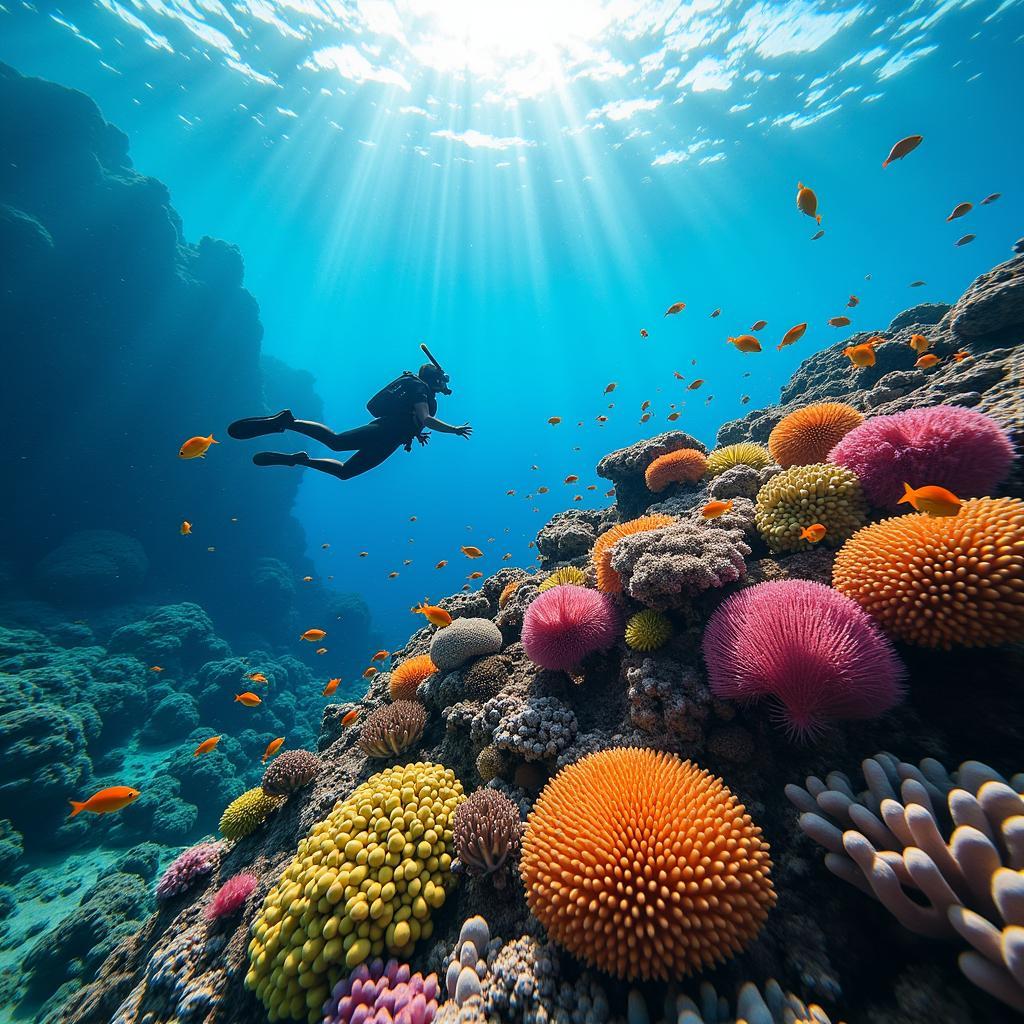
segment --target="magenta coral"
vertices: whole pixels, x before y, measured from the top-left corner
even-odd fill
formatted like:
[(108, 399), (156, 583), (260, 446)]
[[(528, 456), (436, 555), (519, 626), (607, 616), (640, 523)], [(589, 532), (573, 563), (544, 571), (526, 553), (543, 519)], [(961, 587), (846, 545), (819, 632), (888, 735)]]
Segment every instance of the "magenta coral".
[(187, 890), (199, 879), (211, 873), (217, 864), (224, 845), (219, 842), (206, 842), (191, 847), (178, 856), (168, 867), (163, 874), (156, 888), (156, 896), (158, 900), (167, 900)]
[(541, 594), (527, 607), (522, 628), (522, 643), (527, 656), (542, 668), (553, 670), (568, 670), (574, 668), (587, 654), (613, 646), (621, 633), (621, 614), (612, 600), (602, 593), (575, 585), (560, 585)]
[(806, 738), (818, 733), (829, 720), (874, 718), (893, 707), (902, 698), (905, 669), (887, 638), (856, 602), (822, 584), (800, 580), (763, 582), (734, 594), (714, 613), (704, 633), (703, 650), (712, 692), (719, 697), (746, 701), (766, 697), (774, 699), (776, 712), (792, 735)]
[(216, 893), (213, 900), (205, 912), (206, 919), (212, 921), (232, 916), (241, 908), (258, 883), (257, 877), (249, 873), (240, 873), (227, 880)]
[(896, 511), (908, 511), (910, 506), (898, 506), (897, 502), (903, 495), (905, 482), (916, 488), (929, 485), (947, 488), (962, 499), (991, 495), (992, 491), (1008, 474), (1013, 460), (1013, 447), (1005, 430), (989, 417), (975, 410), (954, 406), (933, 406), (870, 418), (845, 435), (830, 452), (829, 461), (846, 467), (857, 475), (871, 505)]
[(323, 1008), (323, 1024), (431, 1024), (437, 1011), (439, 987), (436, 975), (432, 973), (425, 978), (420, 973), (412, 974), (409, 966), (392, 959), (385, 965), (380, 958), (371, 963), (359, 965), (348, 978), (338, 982)]

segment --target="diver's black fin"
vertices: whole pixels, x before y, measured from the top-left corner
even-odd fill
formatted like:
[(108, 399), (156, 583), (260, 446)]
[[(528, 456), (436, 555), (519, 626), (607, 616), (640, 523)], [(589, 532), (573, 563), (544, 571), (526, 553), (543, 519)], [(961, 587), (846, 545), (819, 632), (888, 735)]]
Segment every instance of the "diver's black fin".
[(304, 464), (310, 458), (306, 452), (288, 453), (271, 452), (267, 451), (255, 453), (252, 458), (253, 463), (258, 466), (294, 466)]
[(290, 410), (285, 409), (272, 416), (246, 418), (235, 421), (228, 426), (227, 432), (232, 438), (241, 440), (281, 432), (294, 422), (294, 417)]

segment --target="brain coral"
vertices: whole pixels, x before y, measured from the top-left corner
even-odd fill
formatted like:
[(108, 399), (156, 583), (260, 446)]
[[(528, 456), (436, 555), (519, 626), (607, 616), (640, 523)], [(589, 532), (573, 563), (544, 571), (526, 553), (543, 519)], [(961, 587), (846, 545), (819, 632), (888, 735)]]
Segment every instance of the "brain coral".
[(311, 782), (322, 770), (322, 761), (317, 755), (307, 750), (297, 749), (286, 751), (278, 756), (266, 769), (260, 786), (266, 795), (276, 797), (291, 795)]
[(707, 467), (707, 459), (703, 452), (692, 448), (684, 448), (656, 457), (645, 470), (645, 482), (650, 491), (657, 493), (674, 483), (695, 482), (703, 476)]
[(434, 973), (424, 978), (420, 973), (412, 974), (409, 966), (392, 959), (385, 965), (380, 958), (369, 964), (360, 964), (349, 977), (337, 983), (323, 1009), (323, 1024), (431, 1024), (438, 1009), (439, 981)]
[(362, 727), (358, 747), (369, 757), (385, 758), (397, 756), (417, 742), (422, 735), (426, 720), (426, 709), (417, 700), (401, 700), (375, 708), (367, 717)]
[(963, 499), (988, 495), (1008, 474), (1013, 462), (1013, 448), (1007, 432), (988, 416), (974, 410), (953, 406), (936, 406), (908, 410), (893, 415), (872, 417), (848, 433), (832, 450), (829, 460), (853, 471), (858, 477), (868, 501), (873, 505), (893, 511), (906, 511), (907, 507), (896, 504), (904, 493), (904, 481), (915, 487), (934, 485), (947, 488)]
[(430, 657), (439, 671), (450, 672), (460, 667), (469, 660), (479, 656), (498, 652), (502, 645), (502, 636), (498, 627), (489, 619), (468, 617), (457, 619), (448, 626), (435, 632), (430, 644)]
[(184, 892), (200, 879), (210, 874), (216, 866), (226, 845), (219, 842), (204, 842), (187, 849), (176, 858), (164, 872), (156, 888), (156, 896), (158, 900), (165, 900)]
[(528, 820), (520, 866), (530, 908), (553, 940), (589, 964), (620, 978), (666, 980), (693, 973), (735, 955), (757, 935), (775, 901), (768, 845), (741, 805), (722, 782), (690, 762), (646, 749), (617, 748), (592, 754), (562, 770), (542, 791)]
[(645, 651), (653, 651), (663, 646), (672, 636), (671, 624), (666, 616), (654, 609), (647, 609), (631, 616), (626, 625), (625, 638), (627, 645), (634, 650)]
[(714, 450), (707, 456), (707, 473), (713, 477), (737, 466), (747, 466), (759, 470), (773, 464), (773, 459), (767, 448), (763, 445), (752, 442), (738, 442)]
[(451, 887), (452, 816), (463, 799), (462, 787), (451, 771), (438, 764), (418, 763), (386, 769), (358, 787), (300, 842), (295, 857), (267, 896), (254, 923), (249, 948), (250, 965), (245, 981), (267, 1008), (271, 1020), (291, 1018), (315, 1024), (322, 1020), (321, 1010), (340, 974), (386, 951), (407, 958), (420, 938), (429, 938), (433, 930), (431, 911), (441, 908)]
[(456, 809), (453, 827), (455, 849), (459, 862), (473, 875), (494, 875), (496, 884), (501, 887), (505, 879), (504, 866), (518, 856), (521, 834), (521, 820), (517, 805), (506, 795), (494, 789), (483, 788), (475, 791)]
[(1024, 634), (1024, 500), (1012, 498), (966, 500), (956, 517), (932, 517), (925, 514), (912, 514), (884, 520), (859, 530), (839, 551), (833, 569), (833, 582), (836, 589), (857, 601), (889, 634), (909, 643), (945, 649), (955, 646), (982, 647), (1018, 642)]
[(763, 486), (757, 496), (755, 519), (758, 531), (773, 552), (808, 550), (816, 546), (800, 538), (802, 528), (816, 524), (824, 525), (827, 531), (821, 544), (837, 548), (867, 521), (867, 509), (858, 478), (849, 469), (826, 463), (795, 466), (780, 473)]
[(602, 533), (596, 540), (593, 550), (593, 559), (596, 571), (598, 589), (606, 593), (619, 593), (622, 588), (621, 578), (611, 565), (612, 552), (617, 542), (625, 537), (640, 533), (652, 531), (670, 525), (676, 521), (672, 516), (659, 514), (645, 516), (622, 523)]
[(718, 698), (749, 700), (767, 697), (777, 702), (773, 708), (791, 733), (805, 738), (815, 734), (830, 720), (877, 717), (901, 700), (905, 670), (889, 641), (857, 603), (822, 584), (793, 579), (761, 583), (734, 594), (717, 609), (705, 629), (703, 648), (711, 690)]
[(796, 410), (783, 418), (772, 431), (768, 440), (768, 447), (771, 457), (784, 468), (824, 462), (832, 449), (847, 433), (863, 422), (864, 416), (851, 406), (841, 403), (818, 403)]
[(617, 641), (621, 627), (621, 616), (617, 607), (607, 595), (582, 587), (564, 584), (539, 595), (526, 610), (522, 631), (522, 642), (525, 653), (536, 664), (548, 670), (569, 670), (576, 666), (590, 653), (609, 648)]
[(264, 793), (261, 787), (256, 787), (247, 791), (230, 803), (222, 814), (219, 825), (221, 834), (227, 839), (240, 839), (251, 834), (282, 802), (280, 798), (271, 797)]
[(392, 700), (410, 700), (415, 699), (418, 686), (437, 671), (437, 667), (428, 655), (424, 654), (407, 659), (391, 671), (389, 684)]
[(566, 566), (553, 571), (538, 587), (538, 591), (542, 593), (555, 587), (567, 584), (579, 586), (585, 586), (586, 580), (585, 574), (578, 568), (573, 566)]

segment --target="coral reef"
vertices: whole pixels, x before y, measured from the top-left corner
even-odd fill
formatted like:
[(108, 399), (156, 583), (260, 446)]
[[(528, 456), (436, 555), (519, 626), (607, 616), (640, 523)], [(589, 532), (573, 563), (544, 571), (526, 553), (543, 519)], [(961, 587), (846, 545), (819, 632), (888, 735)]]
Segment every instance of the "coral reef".
[(738, 990), (734, 1014), (730, 1009), (727, 999), (719, 994), (709, 982), (702, 983), (697, 1001), (684, 995), (678, 997), (673, 1008), (677, 1015), (676, 1024), (767, 1024), (831, 1024), (830, 1019), (821, 1007), (814, 1004), (808, 1005), (792, 993), (785, 992), (775, 979), (770, 978), (763, 986), (763, 993), (753, 982), (745, 982)]
[(772, 465), (773, 459), (767, 448), (763, 445), (751, 442), (741, 442), (714, 449), (707, 457), (707, 472), (709, 476), (716, 477), (728, 471), (741, 467), (745, 467), (758, 471)]
[(459, 668), (471, 659), (500, 651), (503, 643), (500, 630), (490, 619), (470, 617), (456, 619), (448, 626), (435, 632), (431, 640), (429, 656), (439, 671), (450, 672)]
[(204, 842), (185, 850), (166, 868), (156, 888), (156, 896), (158, 900), (166, 900), (181, 894), (194, 886), (213, 871), (217, 866), (224, 849), (224, 844), (219, 842)]
[(377, 758), (389, 758), (398, 756), (418, 742), (422, 735), (426, 720), (426, 710), (420, 702), (408, 700), (402, 700), (375, 708), (364, 720), (359, 739), (359, 747), (367, 756)]
[(460, 1008), (475, 996), (482, 996), (482, 981), (486, 978), (487, 966), (485, 958), (490, 940), (490, 932), (486, 920), (478, 915), (465, 920), (461, 928), (445, 974), (445, 987), (449, 997)]
[(511, 695), (501, 695), (485, 703), (471, 724), (474, 740), (485, 742), (489, 740), (497, 750), (504, 750), (530, 761), (535, 761), (553, 758), (570, 746), (576, 736), (578, 725), (576, 716), (571, 708), (555, 697), (531, 697), (524, 700)]
[(278, 797), (289, 796), (297, 792), (310, 783), (323, 770), (323, 763), (320, 757), (309, 751), (301, 749), (283, 751), (266, 767), (261, 784), (262, 791), (269, 797)]
[(243, 872), (233, 876), (224, 883), (217, 891), (212, 901), (204, 911), (204, 916), (207, 920), (215, 921), (233, 917), (244, 905), (248, 898), (258, 885), (258, 880), (254, 874)]
[(323, 1024), (431, 1024), (438, 1009), (439, 984), (436, 975), (432, 974), (424, 978), (420, 973), (413, 974), (409, 966), (392, 959), (385, 963), (379, 958), (368, 964), (361, 964), (345, 979), (335, 986), (323, 1009)]
[(411, 700), (415, 699), (418, 686), (437, 671), (437, 667), (427, 653), (406, 659), (396, 667), (391, 670), (389, 682), (390, 693), (393, 700)]
[(658, 649), (668, 642), (672, 635), (672, 624), (665, 615), (653, 609), (647, 609), (631, 616), (625, 627), (625, 640), (630, 649), (648, 652)]
[(148, 559), (141, 544), (134, 538), (112, 530), (87, 530), (72, 534), (36, 564), (33, 574), (34, 585), (40, 595), (55, 603), (68, 604), (101, 604), (124, 600), (136, 592), (143, 583), (149, 567)]
[(614, 548), (623, 538), (641, 533), (658, 530), (676, 521), (673, 516), (659, 514), (637, 518), (620, 524), (601, 534), (594, 543), (592, 554), (599, 589), (606, 593), (620, 593), (622, 588), (621, 579), (612, 567), (611, 561)]
[(650, 502), (651, 496), (646, 484), (645, 475), (648, 466), (658, 457), (683, 449), (692, 449), (704, 454), (708, 450), (700, 441), (681, 431), (671, 431), (644, 440), (604, 456), (596, 468), (597, 475), (611, 481), (615, 487), (617, 507), (621, 518), (634, 518), (640, 515)]
[(494, 746), (490, 744), (480, 750), (475, 761), (475, 768), (482, 781), (486, 784), (501, 774), (503, 766), (501, 752)]
[(683, 448), (658, 457), (649, 464), (645, 471), (645, 482), (649, 490), (654, 493), (659, 493), (672, 484), (687, 483), (695, 483), (703, 477), (707, 469), (707, 457), (701, 449)]
[(555, 587), (566, 584), (581, 586), (586, 586), (586, 576), (584, 572), (575, 566), (564, 566), (550, 573), (538, 586), (538, 590), (541, 594)]
[(756, 469), (751, 466), (741, 464), (724, 470), (718, 475), (712, 478), (708, 488), (708, 496), (713, 499), (724, 500), (741, 497), (750, 500), (754, 500), (762, 486), (780, 472), (780, 468), (772, 464), (761, 469)]
[(621, 628), (621, 614), (611, 599), (602, 593), (572, 584), (563, 584), (541, 594), (527, 607), (522, 628), (522, 644), (527, 656), (540, 667), (551, 670), (572, 670), (589, 654), (609, 648), (617, 642)]
[(497, 887), (504, 887), (507, 868), (516, 860), (520, 845), (521, 823), (518, 807), (506, 796), (497, 790), (485, 788), (474, 791), (456, 810), (453, 823), (454, 843), (458, 865), (473, 875), (485, 875), (491, 877)]
[(863, 422), (863, 414), (849, 405), (841, 403), (821, 403), (807, 406), (791, 413), (779, 421), (768, 437), (768, 449), (772, 459), (784, 469), (825, 462), (830, 452), (848, 432)]
[(269, 796), (258, 786), (242, 794), (226, 807), (220, 819), (219, 827), (221, 834), (225, 839), (238, 840), (250, 835), (261, 826), (270, 814), (277, 810), (281, 803), (281, 799)]

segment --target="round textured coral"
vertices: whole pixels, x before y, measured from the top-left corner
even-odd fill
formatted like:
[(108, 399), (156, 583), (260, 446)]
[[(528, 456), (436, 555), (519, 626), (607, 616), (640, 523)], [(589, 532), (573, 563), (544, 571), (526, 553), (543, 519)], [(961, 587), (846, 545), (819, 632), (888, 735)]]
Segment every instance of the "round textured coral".
[(392, 700), (411, 700), (415, 699), (418, 686), (438, 670), (428, 654), (424, 654), (407, 659), (391, 671), (389, 684)]
[(826, 462), (830, 452), (845, 435), (864, 421), (863, 415), (851, 406), (841, 403), (820, 403), (804, 407), (785, 416), (773, 429), (768, 440), (768, 448), (772, 459), (784, 468)]
[(924, 514), (912, 514), (884, 520), (860, 530), (840, 549), (832, 569), (835, 588), (858, 602), (888, 633), (904, 641), (922, 646), (948, 649), (955, 646), (984, 647), (1019, 642), (1024, 635), (1024, 500), (1013, 498), (982, 498), (965, 501), (956, 517), (934, 517)]
[(274, 797), (289, 796), (309, 784), (322, 770), (322, 761), (316, 754), (302, 749), (286, 750), (272, 761), (265, 771), (260, 787), (266, 795)]
[(380, 958), (369, 964), (362, 964), (347, 978), (337, 983), (323, 1009), (322, 1024), (432, 1024), (438, 1009), (439, 983), (436, 974), (431, 974), (424, 978), (420, 973), (412, 974), (409, 966), (392, 959), (385, 965)]
[(494, 622), (485, 618), (466, 617), (456, 619), (448, 626), (437, 630), (433, 635), (430, 646), (430, 657), (439, 671), (447, 673), (459, 668), (473, 658), (498, 652), (502, 646), (503, 640), (501, 632)]
[(459, 862), (472, 875), (494, 875), (496, 883), (501, 887), (505, 877), (503, 868), (517, 857), (520, 848), (521, 820), (517, 805), (504, 794), (494, 789), (482, 788), (471, 794), (456, 810), (453, 825), (455, 851)]
[(475, 765), (478, 775), (485, 784), (500, 775), (503, 768), (503, 761), (501, 753), (495, 746), (489, 744), (481, 749), (476, 758)]
[(579, 568), (572, 566), (566, 566), (553, 571), (538, 587), (538, 592), (543, 593), (557, 586), (569, 584), (579, 586), (585, 586), (586, 579), (585, 575)]
[(401, 700), (375, 708), (367, 717), (362, 727), (358, 745), (361, 751), (370, 757), (387, 758), (396, 756), (407, 750), (421, 738), (426, 720), (426, 710), (420, 702), (411, 700)]
[(780, 473), (762, 487), (756, 499), (755, 521), (760, 534), (773, 552), (783, 552), (809, 550), (816, 546), (800, 536), (803, 528), (817, 524), (825, 525), (826, 533), (820, 544), (837, 548), (867, 521), (867, 508), (858, 478), (849, 469), (828, 463), (795, 466)]
[(766, 446), (752, 442), (739, 442), (713, 450), (707, 457), (707, 472), (709, 476), (716, 477), (729, 469), (739, 466), (749, 466), (758, 470), (773, 464), (773, 460)]
[(183, 892), (190, 888), (200, 879), (210, 874), (216, 866), (226, 845), (219, 842), (204, 842), (189, 848), (179, 855), (164, 872), (156, 888), (156, 896), (158, 900), (166, 900)]
[(593, 550), (593, 559), (596, 571), (598, 589), (605, 593), (619, 593), (622, 589), (622, 582), (618, 573), (611, 567), (611, 555), (615, 544), (624, 537), (661, 528), (670, 525), (676, 521), (671, 515), (655, 514), (634, 519), (618, 525), (604, 532), (597, 538)]
[(264, 822), (267, 817), (281, 805), (282, 799), (266, 795), (260, 786), (247, 791), (230, 803), (222, 814), (219, 825), (221, 834), (228, 839), (240, 839), (251, 834)]
[(801, 580), (763, 582), (732, 595), (712, 616), (704, 633), (703, 648), (711, 691), (718, 697), (744, 701), (771, 698), (774, 711), (792, 735), (806, 738), (817, 734), (829, 720), (875, 718), (893, 707), (902, 698), (905, 670), (889, 641), (857, 603), (823, 584)]
[(832, 450), (829, 461), (845, 466), (858, 476), (867, 499), (872, 505), (894, 511), (907, 511), (910, 506), (897, 504), (904, 494), (904, 482), (912, 487), (939, 486), (950, 490), (961, 499), (988, 496), (1010, 471), (1014, 455), (1009, 435), (993, 419), (972, 409), (953, 406), (935, 406), (908, 410), (893, 415), (872, 417), (848, 433)]
[(528, 820), (520, 866), (530, 908), (555, 942), (592, 966), (620, 978), (668, 980), (696, 972), (737, 954), (757, 935), (775, 901), (768, 844), (736, 798), (720, 780), (690, 762), (646, 749), (617, 748), (592, 754), (562, 770), (542, 791)]
[(523, 649), (529, 658), (540, 667), (551, 670), (568, 670), (574, 668), (590, 653), (609, 648), (617, 641), (621, 627), (621, 615), (613, 601), (605, 595), (583, 587), (564, 584), (539, 595), (526, 610), (522, 630)]
[(645, 652), (655, 650), (663, 646), (672, 637), (672, 626), (667, 617), (660, 612), (652, 609), (647, 609), (631, 616), (626, 625), (625, 638), (627, 645), (632, 649)]
[(645, 473), (645, 481), (649, 490), (656, 493), (675, 483), (692, 483), (701, 479), (707, 470), (707, 458), (703, 452), (692, 448), (682, 448), (655, 458), (647, 467)]
[(258, 880), (254, 874), (244, 872), (235, 875), (229, 879), (219, 888), (212, 901), (204, 912), (204, 917), (210, 921), (218, 920), (230, 917), (237, 913), (257, 886)]
[(276, 884), (270, 889), (254, 922), (249, 947), (250, 966), (244, 983), (263, 1003), (271, 1020), (294, 1019), (316, 1024), (323, 1020), (321, 1011), (339, 974), (382, 954), (409, 957), (419, 939), (429, 939), (433, 932), (432, 912), (443, 906), (451, 887), (452, 816), (463, 799), (462, 787), (451, 771), (438, 764), (418, 763), (390, 768), (369, 778), (312, 828)]

